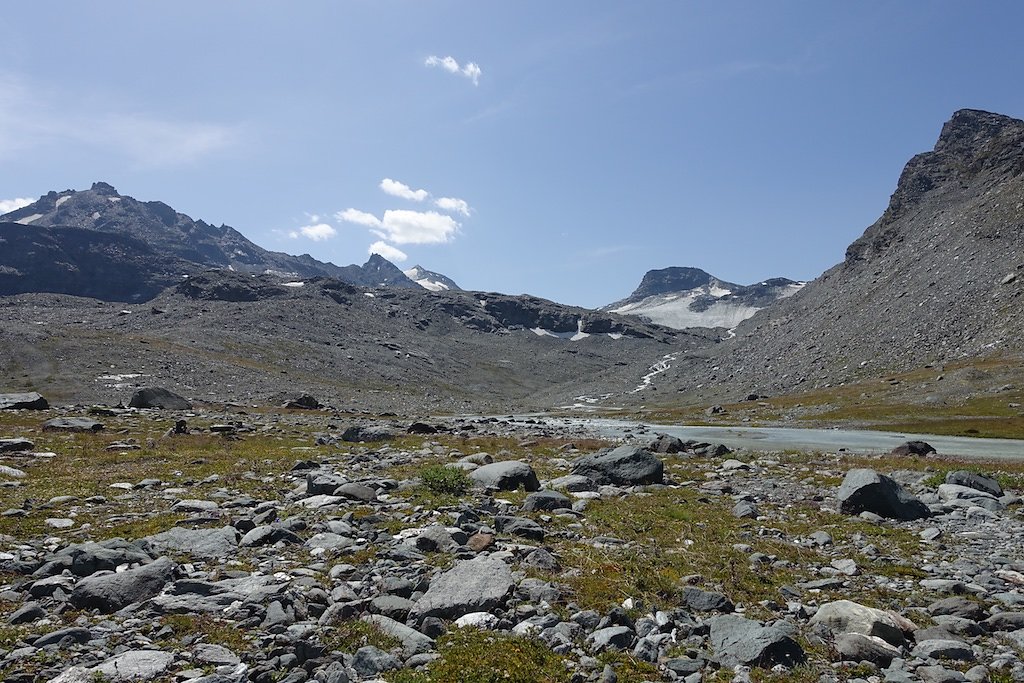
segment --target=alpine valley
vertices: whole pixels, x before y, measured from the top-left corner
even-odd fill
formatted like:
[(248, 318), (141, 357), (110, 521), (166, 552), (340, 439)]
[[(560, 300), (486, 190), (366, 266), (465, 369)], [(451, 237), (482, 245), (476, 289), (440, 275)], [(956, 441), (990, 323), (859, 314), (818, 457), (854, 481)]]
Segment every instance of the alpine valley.
[[(650, 270), (630, 296), (595, 311), (534, 297), (462, 290), (451, 278), (419, 266), (403, 271), (379, 255), (349, 267), (265, 250), (232, 228), (197, 221), (160, 202), (136, 200), (99, 181), (86, 190), (52, 192), (0, 219), (0, 679), (12, 683), (446, 683), (460, 681), (523, 683), (704, 683), (931, 683), (1024, 681), (1024, 461), (1024, 326), (1024, 121), (977, 110), (960, 110), (943, 127), (934, 148), (909, 160), (883, 213), (827, 272), (807, 283), (778, 278), (740, 286), (690, 266)], [(789, 448), (768, 440), (783, 427), (828, 427), (824, 448)]]

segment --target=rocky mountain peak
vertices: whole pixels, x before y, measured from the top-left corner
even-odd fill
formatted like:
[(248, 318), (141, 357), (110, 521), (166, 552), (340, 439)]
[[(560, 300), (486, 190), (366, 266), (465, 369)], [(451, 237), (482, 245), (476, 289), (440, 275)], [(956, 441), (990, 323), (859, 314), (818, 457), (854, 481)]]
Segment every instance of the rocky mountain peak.
[(106, 196), (119, 196), (117, 190), (111, 185), (101, 181), (92, 183), (90, 190), (98, 194)]
[(659, 294), (695, 289), (707, 286), (717, 286), (728, 290), (736, 285), (719, 280), (703, 270), (695, 267), (669, 267), (664, 269), (650, 270), (645, 274), (640, 284), (628, 300), (636, 300)]

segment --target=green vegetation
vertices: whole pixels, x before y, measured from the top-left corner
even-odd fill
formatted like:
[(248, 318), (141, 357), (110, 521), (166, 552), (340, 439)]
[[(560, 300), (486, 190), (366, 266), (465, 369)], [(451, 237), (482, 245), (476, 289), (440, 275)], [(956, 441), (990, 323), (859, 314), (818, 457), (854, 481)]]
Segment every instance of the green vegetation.
[(426, 487), (435, 493), (456, 496), (461, 496), (468, 491), (472, 483), (465, 471), (454, 467), (440, 466), (435, 465), (423, 469), (420, 473), (420, 478)]
[(326, 635), (320, 639), (328, 651), (338, 651), (348, 653), (353, 653), (360, 648), (366, 646), (374, 646), (383, 650), (390, 650), (401, 646), (401, 641), (396, 637), (386, 634), (375, 624), (358, 620), (347, 620), (336, 624), (328, 630)]
[(239, 654), (250, 648), (250, 644), (245, 640), (245, 632), (232, 623), (208, 615), (196, 614), (174, 614), (161, 617), (162, 625), (168, 627), (173, 631), (175, 639), (179, 640), (190, 636), (194, 637), (201, 636), (202, 642), (219, 645)]
[[(540, 641), (508, 634), (466, 628), (453, 630), (438, 640), (440, 658), (430, 664), (425, 673), (404, 670), (389, 675), (388, 679), (393, 683), (447, 683), (457, 681), (461, 683), (569, 683), (570, 672), (563, 657), (556, 654)], [(634, 679), (619, 677), (620, 683), (632, 683)]]

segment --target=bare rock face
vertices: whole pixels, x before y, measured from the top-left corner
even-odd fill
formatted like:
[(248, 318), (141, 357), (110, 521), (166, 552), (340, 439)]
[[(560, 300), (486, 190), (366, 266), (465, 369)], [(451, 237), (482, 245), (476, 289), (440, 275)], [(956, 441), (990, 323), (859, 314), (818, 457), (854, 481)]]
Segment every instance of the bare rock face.
[[(705, 385), (707, 398), (751, 388), (774, 394), (798, 388), (806, 390), (973, 357), (983, 357), (993, 352), (1024, 352), (1024, 320), (1019, 303), (1024, 293), (1024, 277), (1019, 277), (1024, 249), (1024, 171), (1024, 121), (984, 111), (960, 110), (943, 127), (934, 149), (911, 158), (902, 173), (886, 210), (846, 251), (845, 259), (789, 298), (778, 302), (736, 327), (735, 337), (720, 345), (713, 361), (678, 366), (680, 386)], [(1006, 379), (978, 377), (970, 380), (982, 390), (998, 388)], [(945, 387), (956, 377), (947, 372)]]

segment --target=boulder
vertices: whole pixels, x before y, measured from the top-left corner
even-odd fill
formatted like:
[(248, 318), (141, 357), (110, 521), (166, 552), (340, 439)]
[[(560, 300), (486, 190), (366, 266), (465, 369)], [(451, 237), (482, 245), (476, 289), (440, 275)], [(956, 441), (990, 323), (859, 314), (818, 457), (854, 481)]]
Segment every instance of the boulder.
[(146, 681), (154, 679), (168, 670), (176, 657), (173, 653), (156, 650), (127, 650), (103, 662), (90, 670), (93, 676), (92, 680), (108, 681), (112, 683), (126, 683), (130, 681)]
[(46, 562), (33, 574), (38, 577), (42, 577), (60, 574), (64, 569), (68, 569), (77, 576), (88, 576), (98, 571), (115, 570), (119, 565), (150, 562), (155, 558), (138, 544), (118, 538), (97, 542), (88, 542), (80, 544), (72, 544), (48, 557)]
[(310, 410), (318, 410), (324, 407), (316, 398), (307, 394), (303, 394), (286, 400), (282, 405), (282, 407), (293, 409)]
[(22, 438), (5, 438), (0, 440), (0, 453), (9, 452), (22, 452), (31, 451), (34, 447), (34, 443), (28, 439)]
[(663, 483), (664, 475), (664, 465), (651, 451), (635, 446), (626, 445), (578, 458), (573, 464), (571, 473), (588, 477), (600, 484), (612, 484), (622, 486), (657, 484)]
[(656, 453), (669, 454), (679, 453), (685, 451), (685, 445), (683, 441), (677, 437), (665, 434), (659, 434), (656, 439), (647, 446), (648, 450)]
[(75, 586), (70, 597), (71, 604), (82, 609), (97, 609), (104, 613), (116, 612), (126, 606), (154, 597), (161, 592), (166, 584), (175, 578), (178, 566), (168, 558), (160, 558), (152, 563), (117, 573), (97, 575), (84, 578)]
[(806, 657), (801, 647), (792, 636), (788, 629), (775, 625), (766, 626), (740, 616), (730, 614), (715, 617), (709, 620), (710, 626), (710, 641), (717, 660), (722, 666), (733, 667), (738, 665), (755, 666), (770, 668), (776, 665), (793, 666), (804, 661)]
[(360, 616), (360, 620), (374, 625), (387, 635), (394, 637), (401, 641), (403, 649), (403, 655), (408, 658), (414, 655), (432, 651), (434, 644), (433, 639), (406, 625), (386, 616), (374, 614)]
[(840, 600), (821, 605), (810, 621), (810, 625), (822, 625), (836, 635), (847, 633), (856, 633), (868, 636), (878, 637), (895, 646), (902, 646), (905, 642), (904, 632), (899, 621), (888, 612), (847, 600)]
[(499, 515), (495, 517), (495, 527), (498, 532), (520, 537), (539, 542), (543, 541), (544, 537), (544, 530), (538, 523), (531, 519), (522, 517), (508, 516)]
[(733, 612), (735, 607), (731, 600), (722, 593), (707, 591), (692, 586), (688, 586), (683, 589), (682, 600), (683, 605), (693, 610), (702, 612), (715, 611), (726, 613)]
[(90, 418), (80, 417), (72, 417), (68, 418), (53, 418), (43, 423), (42, 428), (45, 431), (84, 432), (96, 432), (100, 431), (104, 428), (103, 424)]
[(162, 387), (145, 387), (135, 391), (130, 399), (129, 407), (136, 408), (148, 408), (174, 410), (192, 410), (192, 404), (183, 397)]
[(355, 443), (364, 442), (377, 442), (390, 440), (396, 438), (400, 434), (389, 426), (381, 425), (372, 425), (370, 426), (355, 426), (347, 428), (341, 435), (342, 441)]
[(144, 538), (150, 545), (161, 553), (169, 551), (185, 553), (199, 559), (218, 559), (232, 556), (237, 550), (239, 538), (239, 533), (234, 527), (226, 526), (220, 528), (208, 529), (191, 529), (178, 527)]
[(995, 479), (976, 473), (964, 470), (949, 471), (945, 478), (945, 483), (948, 484), (962, 486), (989, 494), (997, 498), (1003, 496), (1003, 491), (1001, 486)]
[(469, 477), (478, 485), (484, 488), (513, 491), (523, 487), (527, 491), (537, 491), (541, 488), (536, 474), (529, 464), (519, 461), (501, 461), (482, 466), (469, 473)]
[(930, 515), (928, 507), (914, 496), (908, 493), (895, 481), (870, 469), (853, 469), (848, 472), (839, 489), (838, 496), (841, 511), (848, 514), (856, 514), (866, 511), (874, 513), (884, 517), (905, 520), (924, 518)]
[(427, 617), (436, 617), (453, 620), (472, 612), (489, 611), (502, 605), (513, 589), (514, 583), (510, 568), (502, 560), (488, 556), (482, 556), (469, 560), (461, 561), (432, 581), (428, 590), (419, 600), (410, 613), (410, 618), (418, 622)]
[(930, 454), (936, 453), (936, 449), (926, 442), (918, 440), (911, 440), (897, 446), (891, 451), (891, 455), (902, 456), (914, 455), (915, 456), (926, 456)]
[(0, 410), (43, 410), (49, 408), (48, 401), (38, 393), (34, 392), (27, 393), (18, 393), (0, 394)]
[(525, 511), (551, 511), (559, 509), (572, 508), (572, 503), (571, 499), (561, 493), (556, 491), (545, 490), (531, 493), (525, 498), (522, 508)]
[(883, 639), (876, 636), (871, 636), (858, 633), (841, 633), (835, 640), (835, 648), (843, 661), (859, 662), (864, 661), (872, 662), (880, 667), (888, 667), (892, 660), (901, 656), (901, 650)]

